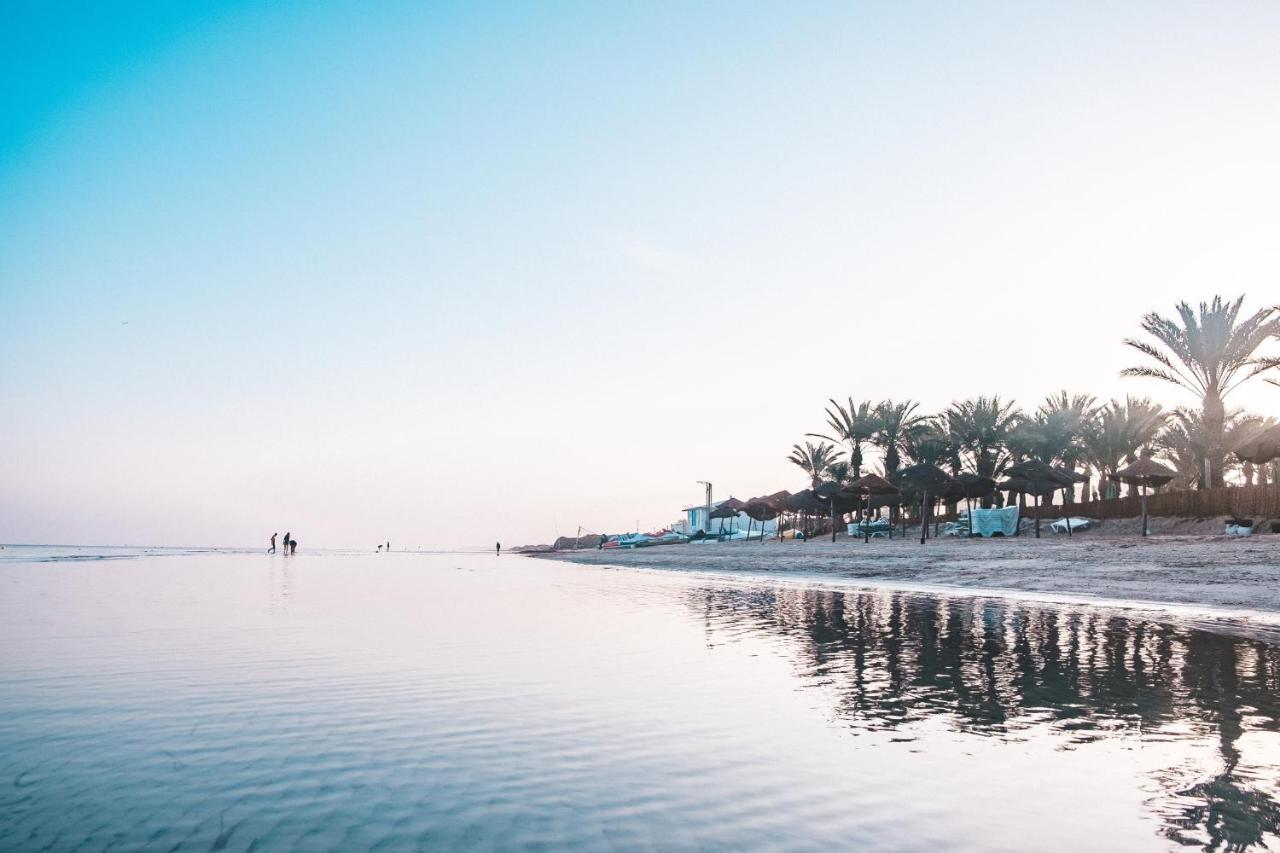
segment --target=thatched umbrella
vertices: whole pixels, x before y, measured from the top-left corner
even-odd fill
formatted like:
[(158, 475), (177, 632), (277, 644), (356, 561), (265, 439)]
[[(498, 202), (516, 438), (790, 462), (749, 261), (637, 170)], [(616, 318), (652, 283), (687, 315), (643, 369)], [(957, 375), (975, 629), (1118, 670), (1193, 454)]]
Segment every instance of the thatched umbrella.
[(1112, 475), (1112, 479), (1139, 486), (1142, 514), (1142, 534), (1145, 538), (1148, 534), (1148, 520), (1146, 488), (1161, 486), (1175, 479), (1177, 475), (1175, 471), (1149, 458), (1140, 458), (1139, 460), (1117, 471)]
[(940, 468), (929, 463), (921, 463), (898, 470), (893, 476), (896, 483), (905, 493), (919, 497), (921, 509), (921, 545), (925, 542), (927, 535), (928, 517), (931, 500), (947, 493), (952, 483), (952, 477)]
[(996, 491), (996, 482), (991, 478), (968, 472), (962, 472), (952, 477), (952, 483), (943, 499), (949, 502), (957, 502), (961, 499), (965, 499), (969, 517), (970, 537), (972, 537), (972, 500), (985, 497)]
[[(1074, 484), (1074, 475), (1035, 459), (1005, 468), (1005, 475), (1012, 479), (1026, 481), (1030, 487), (1021, 491), (1027, 494), (1035, 494), (1037, 510), (1041, 505), (1041, 498), (1046, 495), (1050, 496), (1058, 490)], [(1035, 523), (1036, 539), (1041, 537), (1039, 512), (1037, 512)]]
[(779, 491), (765, 497), (763, 500), (769, 501), (779, 514), (779, 522), (775, 528), (775, 538), (781, 541), (782, 526), (784, 519), (782, 517), (788, 510), (786, 501), (792, 494), (786, 490), (779, 490)]
[(1030, 495), (1038, 497), (1052, 496), (1061, 487), (1054, 483), (1044, 482), (1033, 482), (1021, 477), (1009, 477), (996, 484), (996, 490), (1005, 492)]
[[(884, 478), (873, 473), (869, 473), (851, 482), (846, 488), (846, 492), (861, 496), (862, 504), (866, 509), (872, 509), (872, 497), (901, 497), (901, 490), (895, 485)], [(869, 542), (869, 527), (863, 522), (864, 536), (864, 542)], [(890, 538), (892, 535), (892, 528), (890, 528)], [(898, 505), (888, 503), (884, 505)]]
[[(736, 519), (746, 504), (732, 497), (720, 503), (709, 515), (709, 519)], [(723, 526), (720, 531), (723, 535)]]
[(1264, 464), (1280, 457), (1280, 424), (1261, 431), (1238, 445), (1234, 449), (1235, 455), (1244, 461), (1259, 465)]
[(757, 521), (761, 523), (761, 541), (763, 541), (764, 530), (763, 525), (765, 521), (777, 518), (779, 511), (767, 497), (756, 497), (748, 500), (741, 510), (749, 516), (748, 542), (751, 534), (752, 521)]
[(813, 489), (804, 489), (787, 497), (782, 503), (789, 512), (801, 514), (804, 518), (804, 522), (806, 526), (805, 535), (807, 541), (808, 535), (808, 514), (815, 512), (821, 512), (826, 508), (826, 504), (815, 496)]
[(829, 509), (832, 541), (834, 542), (836, 537), (836, 511), (835, 498), (843, 492), (843, 483), (833, 480), (823, 482), (813, 489), (813, 494), (816, 499), (826, 502)]
[(900, 493), (900, 489), (895, 485), (879, 475), (873, 473), (869, 473), (851, 482), (845, 487), (845, 491), (856, 494), (885, 495), (892, 495)]

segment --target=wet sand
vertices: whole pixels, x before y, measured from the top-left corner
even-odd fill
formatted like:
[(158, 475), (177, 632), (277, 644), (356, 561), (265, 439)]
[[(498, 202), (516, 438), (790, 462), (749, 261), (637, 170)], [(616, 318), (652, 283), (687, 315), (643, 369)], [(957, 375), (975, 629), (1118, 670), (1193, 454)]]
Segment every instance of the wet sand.
[(932, 539), (922, 546), (917, 539), (830, 540), (672, 545), (633, 550), (561, 552), (536, 556), (585, 564), (706, 572), (725, 575), (791, 577), (860, 586), (919, 586), (1050, 595), (1125, 602), (1147, 602), (1260, 612), (1280, 618), (1280, 536), (1227, 537), (1223, 536), (1098, 537), (1091, 536), (1041, 538), (1023, 537), (1006, 540)]

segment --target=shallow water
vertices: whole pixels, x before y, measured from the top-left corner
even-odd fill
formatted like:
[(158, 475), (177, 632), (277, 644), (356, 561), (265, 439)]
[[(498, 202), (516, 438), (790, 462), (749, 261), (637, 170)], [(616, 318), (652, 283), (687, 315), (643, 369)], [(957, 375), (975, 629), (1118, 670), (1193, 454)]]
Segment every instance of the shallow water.
[(844, 593), (676, 573), (624, 571), (507, 557), (415, 554), (267, 556), (200, 552), (112, 552), (113, 560), (10, 548), (0, 563), (0, 846), (4, 849), (781, 849), (1260, 849), (1280, 843), (1280, 648), (1270, 643), (1081, 606), (913, 593)]

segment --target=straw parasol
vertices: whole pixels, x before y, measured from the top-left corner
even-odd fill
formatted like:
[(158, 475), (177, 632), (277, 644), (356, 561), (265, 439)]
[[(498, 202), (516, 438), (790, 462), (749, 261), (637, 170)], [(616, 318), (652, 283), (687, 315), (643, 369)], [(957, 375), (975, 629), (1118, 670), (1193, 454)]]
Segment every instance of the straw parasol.
[(1048, 482), (1033, 482), (1020, 477), (1009, 477), (996, 484), (996, 490), (1039, 497), (1052, 495), (1061, 487), (1056, 484)]
[(827, 500), (842, 493), (845, 488), (843, 484), (834, 480), (822, 482), (812, 490), (815, 497), (823, 500)]
[(845, 486), (837, 480), (823, 482), (813, 489), (813, 494), (816, 499), (826, 502), (830, 514), (831, 534), (833, 543), (836, 539), (836, 520), (837, 512), (851, 511), (855, 505), (853, 499), (845, 490)]
[(812, 489), (805, 489), (791, 495), (785, 499), (784, 503), (788, 511), (801, 514), (804, 518), (805, 524), (805, 538), (808, 539), (809, 530), (808, 525), (808, 517), (810, 513), (820, 513), (828, 508), (828, 502), (818, 498)]
[(1280, 425), (1275, 425), (1254, 435), (1238, 445), (1234, 449), (1235, 455), (1242, 460), (1256, 464), (1264, 464), (1280, 457)]
[[(742, 509), (747, 504), (732, 497), (720, 503), (709, 515), (709, 519), (735, 519), (741, 513)], [(723, 525), (721, 528), (721, 535), (723, 535)]]
[[(1035, 494), (1037, 510), (1041, 505), (1041, 498), (1046, 495), (1050, 496), (1059, 489), (1073, 485), (1076, 481), (1074, 474), (1052, 466), (1038, 460), (1032, 459), (1006, 468), (1005, 473), (1011, 480), (1025, 480), (1029, 488), (1021, 489), (1024, 494)], [(1035, 520), (1035, 533), (1037, 539), (1041, 536), (1039, 512)]]
[[(896, 497), (900, 499), (901, 491), (898, 487), (884, 478), (873, 473), (869, 473), (851, 482), (846, 488), (846, 492), (852, 494), (860, 496), (862, 506), (867, 509), (874, 508), (872, 498), (877, 497), (888, 499)], [(869, 542), (869, 528), (864, 523), (864, 542)], [(897, 502), (882, 505), (897, 506)], [(890, 537), (892, 537), (892, 528), (890, 528)]]
[(761, 540), (763, 540), (764, 531), (763, 522), (774, 519), (778, 516), (779, 512), (768, 497), (756, 497), (748, 500), (741, 510), (750, 517), (747, 538), (749, 542), (752, 526), (751, 521), (761, 522)]
[(892, 495), (899, 494), (901, 490), (895, 485), (877, 474), (870, 473), (853, 481), (844, 488), (848, 492), (858, 494), (867, 493), (873, 495)]
[(807, 489), (793, 495), (787, 499), (788, 508), (792, 511), (805, 513), (820, 512), (827, 508), (827, 502), (817, 497), (813, 490)]
[(1148, 534), (1148, 520), (1146, 488), (1163, 486), (1177, 477), (1175, 471), (1149, 458), (1142, 458), (1137, 461), (1117, 471), (1112, 475), (1112, 479), (1139, 486), (1142, 512), (1142, 534), (1145, 538)]
[(996, 482), (991, 478), (968, 472), (962, 472), (952, 477), (952, 483), (943, 499), (951, 501), (979, 499), (987, 496), (996, 491)]
[(931, 500), (947, 493), (953, 483), (951, 476), (934, 464), (920, 463), (898, 470), (893, 476), (897, 484), (903, 491), (919, 497), (921, 506), (921, 545), (927, 537), (928, 517)]

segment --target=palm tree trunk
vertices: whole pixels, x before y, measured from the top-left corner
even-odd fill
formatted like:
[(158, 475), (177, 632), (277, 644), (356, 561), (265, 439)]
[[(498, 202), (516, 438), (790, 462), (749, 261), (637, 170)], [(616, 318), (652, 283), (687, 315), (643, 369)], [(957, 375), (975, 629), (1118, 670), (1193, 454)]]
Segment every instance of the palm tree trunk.
[(1202, 482), (1202, 488), (1216, 488), (1224, 486), (1223, 469), (1225, 461), (1225, 408), (1218, 391), (1212, 390), (1203, 398), (1203, 420), (1206, 436), (1206, 454), (1205, 459), (1209, 465), (1209, 482)]

